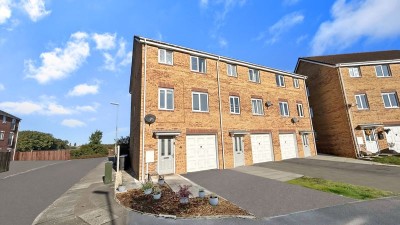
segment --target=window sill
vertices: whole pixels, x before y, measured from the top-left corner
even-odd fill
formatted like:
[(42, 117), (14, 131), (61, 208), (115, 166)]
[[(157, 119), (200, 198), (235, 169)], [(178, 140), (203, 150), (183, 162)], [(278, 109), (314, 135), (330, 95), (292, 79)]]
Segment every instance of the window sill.
[(378, 78), (392, 78), (392, 76), (375, 76)]
[(202, 75), (207, 75), (207, 72), (203, 72), (195, 71), (191, 70), (191, 72)]
[(174, 109), (158, 109), (159, 111), (170, 112), (174, 112)]
[(207, 111), (192, 111), (192, 113), (203, 113), (208, 114), (211, 112)]
[(264, 114), (251, 114), (254, 116), (262, 117), (266, 115)]
[(261, 82), (257, 82), (255, 81), (249, 80), (249, 82), (257, 84), (261, 84)]
[(384, 108), (388, 110), (396, 109), (400, 109), (400, 107), (388, 107), (390, 108), (386, 107)]
[(277, 85), (278, 88), (285, 88), (287, 86), (279, 86)]
[(238, 113), (230, 113), (230, 115), (237, 115), (235, 116), (239, 115), (240, 116), (242, 114)]
[(169, 66), (174, 66), (174, 64), (171, 64), (159, 62), (159, 64)]

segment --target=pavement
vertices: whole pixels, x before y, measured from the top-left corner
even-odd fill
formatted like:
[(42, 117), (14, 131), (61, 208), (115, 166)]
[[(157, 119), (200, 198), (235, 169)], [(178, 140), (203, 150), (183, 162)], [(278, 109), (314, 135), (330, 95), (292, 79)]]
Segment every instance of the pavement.
[(254, 166), (271, 169), (282, 171), (302, 174), (306, 176), (322, 178), (330, 180), (371, 187), (384, 190), (400, 193), (400, 167), (396, 166), (390, 166), (361, 160), (330, 156), (317, 156), (319, 157), (314, 157), (290, 159), (282, 161), (269, 162), (256, 164)]

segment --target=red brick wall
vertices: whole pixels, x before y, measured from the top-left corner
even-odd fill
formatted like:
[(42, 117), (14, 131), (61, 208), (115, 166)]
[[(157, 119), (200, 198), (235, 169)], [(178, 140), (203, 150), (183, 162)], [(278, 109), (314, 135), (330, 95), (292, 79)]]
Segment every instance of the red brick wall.
[[(11, 130), (12, 117), (7, 117), (6, 119), (6, 123), (3, 123), (3, 115), (0, 115), (0, 131), (4, 131), (4, 139), (2, 140), (0, 140), (0, 151), (8, 151), (7, 149), (9, 148), (14, 149), (18, 131), (19, 126), (19, 122), (20, 121), (16, 120), (16, 125), (15, 130)], [(8, 143), (8, 139), (10, 135), (10, 132), (14, 132), (14, 137), (13, 141), (12, 146), (9, 146)]]

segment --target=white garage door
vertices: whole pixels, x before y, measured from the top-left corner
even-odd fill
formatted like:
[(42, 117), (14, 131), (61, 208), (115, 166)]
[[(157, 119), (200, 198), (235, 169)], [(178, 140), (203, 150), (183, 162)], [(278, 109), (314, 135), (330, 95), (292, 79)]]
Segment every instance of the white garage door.
[(216, 139), (216, 135), (187, 135), (186, 140), (187, 162), (187, 172), (202, 171), (202, 170), (217, 169), (217, 160)]
[(270, 134), (252, 134), (251, 137), (252, 152), (253, 158), (253, 163), (258, 163), (270, 161), (273, 161), (272, 150), (271, 142), (271, 138)]
[(392, 127), (385, 127), (385, 129), (390, 129), (389, 133), (386, 135), (388, 144), (390, 145), (392, 143), (395, 145), (392, 147), (388, 147), (392, 150), (396, 150), (394, 151), (400, 152), (400, 126), (394, 126)]
[(297, 151), (296, 142), (294, 134), (279, 134), (280, 145), (281, 151), (282, 160), (286, 159), (295, 158), (297, 157)]

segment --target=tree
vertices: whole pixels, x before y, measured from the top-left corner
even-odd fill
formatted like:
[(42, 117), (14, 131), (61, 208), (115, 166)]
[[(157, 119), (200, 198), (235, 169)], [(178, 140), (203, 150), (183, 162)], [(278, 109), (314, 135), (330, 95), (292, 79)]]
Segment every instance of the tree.
[(103, 133), (99, 130), (96, 130), (95, 132), (90, 135), (89, 140), (89, 144), (92, 144), (97, 145), (101, 144), (101, 141)]
[(20, 131), (19, 133), (19, 137), (17, 145), (17, 151), (22, 151), (41, 150), (45, 150), (66, 149), (68, 146), (68, 141), (55, 138), (54, 138), (52, 134), (40, 132), (38, 131)]
[(105, 146), (101, 144), (102, 135), (103, 133), (99, 130), (97, 130), (91, 134), (89, 138), (89, 143), (87, 144), (81, 145), (79, 149), (71, 151), (71, 154), (72, 158), (84, 158), (99, 157), (103, 157), (108, 155), (108, 150)]

